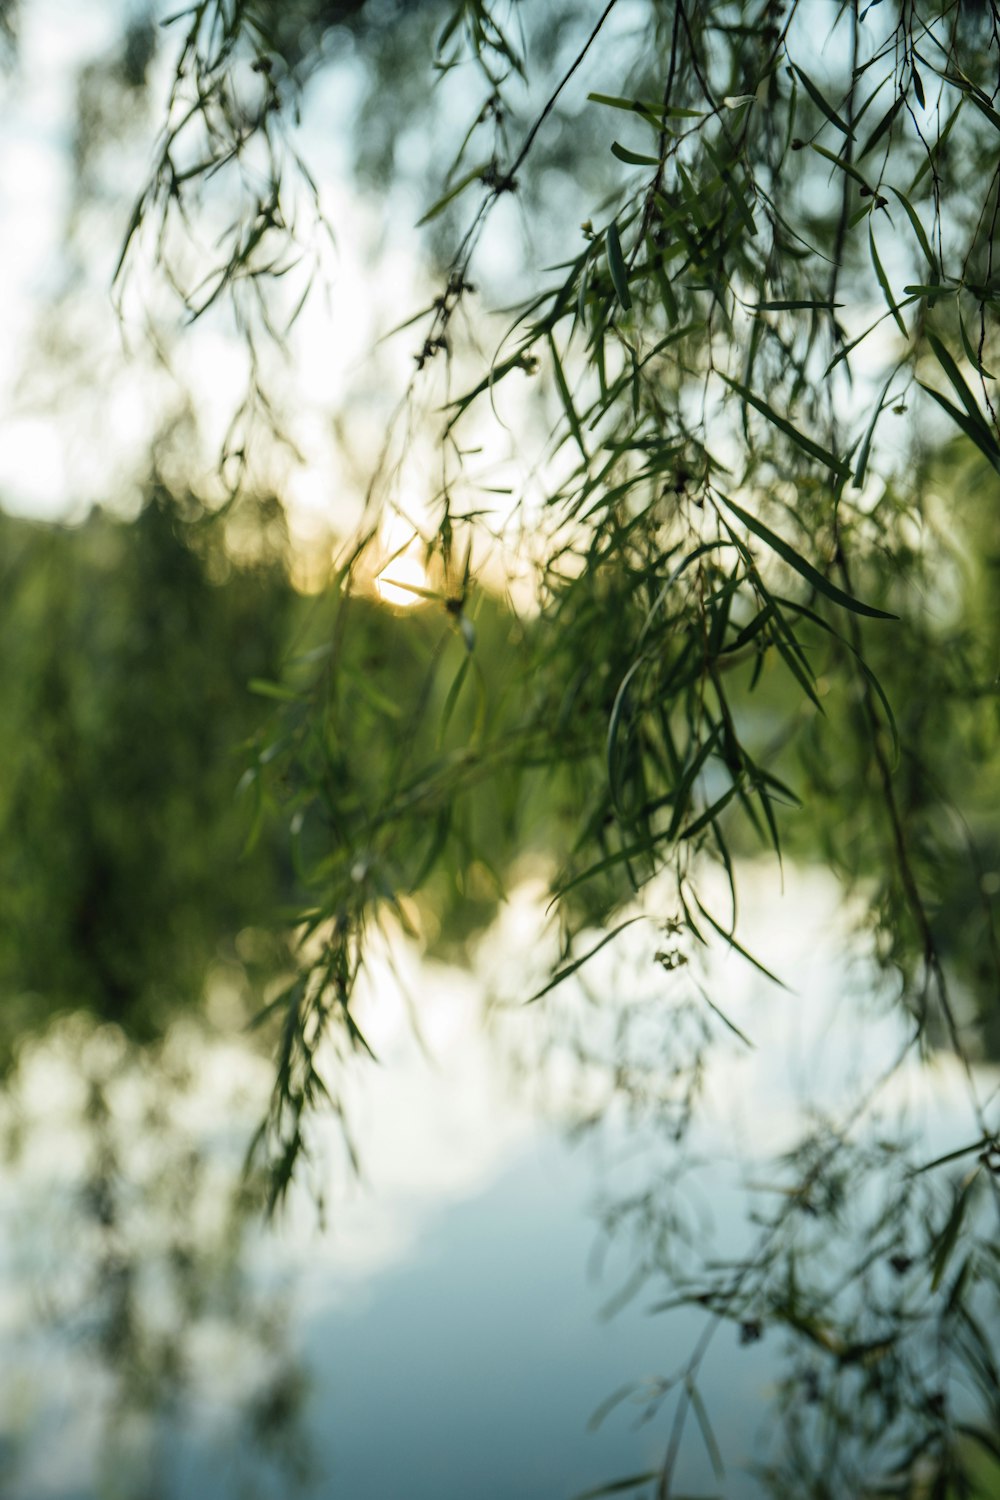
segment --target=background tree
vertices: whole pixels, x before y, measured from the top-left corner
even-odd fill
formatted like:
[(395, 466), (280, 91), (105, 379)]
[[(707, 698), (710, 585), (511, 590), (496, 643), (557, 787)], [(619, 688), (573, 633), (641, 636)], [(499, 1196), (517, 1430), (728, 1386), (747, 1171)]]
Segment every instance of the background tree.
[(248, 834), (247, 806), (235, 796), (241, 748), (257, 720), (247, 682), (273, 674), (282, 658), (294, 595), (284, 576), (284, 527), (272, 503), (269, 532), (253, 519), (260, 557), (234, 570), (217, 531), (206, 532), (204, 510), (192, 496), (176, 497), (154, 479), (139, 518), (131, 524), (97, 512), (77, 531), (54, 531), (5, 517), (6, 599), (2, 620), (4, 784), (0, 808), (0, 879), (6, 894), (0, 965), (6, 997), (2, 1038), (5, 1064), (21, 1036), (64, 1012), (82, 1009), (142, 1040), (160, 1036), (169, 1020), (201, 999), (208, 970), (218, 961), (238, 962), (233, 944), (242, 928), (258, 928), (262, 940), (255, 982), (245, 999), (285, 962), (281, 938), (264, 934), (282, 900), (291, 897), (293, 875), (271, 836), (241, 858)]

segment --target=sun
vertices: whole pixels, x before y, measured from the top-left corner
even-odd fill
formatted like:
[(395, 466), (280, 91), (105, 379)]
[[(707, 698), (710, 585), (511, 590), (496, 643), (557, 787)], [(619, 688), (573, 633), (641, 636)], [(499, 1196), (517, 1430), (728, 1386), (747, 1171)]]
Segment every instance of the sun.
[(406, 608), (425, 602), (430, 583), (427, 573), (419, 558), (411, 554), (404, 553), (392, 559), (374, 580), (379, 600), (396, 607)]

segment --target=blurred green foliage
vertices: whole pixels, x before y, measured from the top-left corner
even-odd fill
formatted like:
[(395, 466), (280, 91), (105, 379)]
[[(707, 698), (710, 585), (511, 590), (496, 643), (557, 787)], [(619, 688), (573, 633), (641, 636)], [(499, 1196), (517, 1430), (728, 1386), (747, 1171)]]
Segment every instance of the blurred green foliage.
[(295, 596), (278, 553), (249, 566), (233, 564), (192, 496), (176, 497), (154, 482), (137, 519), (128, 523), (97, 510), (77, 529), (47, 527), (0, 517), (4, 570), (0, 624), (0, 733), (4, 773), (0, 787), (0, 881), (4, 918), (0, 933), (0, 983), (4, 991), (0, 1043), (7, 1058), (22, 1029), (37, 1029), (58, 1012), (79, 1008), (120, 1023), (135, 1036), (155, 1035), (177, 1009), (199, 1002), (210, 961), (232, 951), (233, 938), (246, 926), (271, 923), (290, 890), (290, 871), (275, 836), (242, 857), (248, 814), (234, 794), (241, 770), (240, 746), (252, 731), (260, 709), (246, 687), (250, 678), (278, 670)]

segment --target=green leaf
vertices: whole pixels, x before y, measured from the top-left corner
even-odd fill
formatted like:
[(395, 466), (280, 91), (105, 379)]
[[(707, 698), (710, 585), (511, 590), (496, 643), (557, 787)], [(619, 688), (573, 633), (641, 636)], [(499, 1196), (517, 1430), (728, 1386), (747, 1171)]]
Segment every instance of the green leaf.
[(621, 96), (612, 96), (600, 93), (592, 92), (587, 95), (588, 101), (625, 112), (638, 114), (654, 125), (658, 127), (662, 119), (662, 105), (659, 101), (643, 100)]
[(689, 805), (690, 793), (709, 756), (717, 744), (723, 727), (721, 723), (713, 726), (712, 730), (698, 750), (682, 777), (674, 792), (675, 806), (667, 834), (667, 839), (673, 839), (677, 834), (686, 811)]
[[(898, 765), (901, 751), (898, 729), (893, 711), (889, 699), (878, 678), (859, 651), (824, 619), (806, 606), (796, 601), (782, 598), (776, 601), (808, 619), (833, 637), (854, 656), (862, 672), (879, 700), (886, 718), (892, 741), (893, 753), (893, 769)], [(767, 778), (773, 783), (774, 777)]]
[(833, 602), (857, 614), (873, 618), (894, 619), (898, 617), (857, 600), (839, 588), (796, 552), (792, 547), (755, 517), (720, 492), (716, 491), (719, 500), (754, 534), (763, 541), (791, 567), (812, 585), (815, 589)]
[[(891, 316), (891, 312), (888, 310), (883, 313), (867, 328), (850, 342), (840, 348), (830, 361), (825, 372), (826, 377), (842, 361), (848, 358), (852, 351), (866, 339), (887, 318)], [(909, 301), (918, 300), (913, 296), (908, 302), (900, 303), (901, 307), (909, 305)], [(912, 292), (914, 288), (906, 288), (907, 291)], [(934, 287), (930, 291), (937, 291)]]
[(641, 656), (631, 666), (623, 678), (616, 695), (609, 721), (606, 743), (606, 754), (609, 782), (612, 800), (616, 807), (621, 809), (621, 796), (622, 788), (619, 775), (619, 757), (617, 752), (619, 729), (628, 698), (628, 690), (633, 678), (645, 663)]
[(979, 1445), (991, 1456), (995, 1463), (1000, 1463), (1000, 1443), (994, 1434), (984, 1427), (970, 1422), (957, 1422), (956, 1431)]
[(872, 151), (882, 138), (891, 128), (897, 116), (905, 101), (901, 94), (893, 102), (873, 130), (864, 145), (859, 151), (857, 159), (861, 160)]
[(458, 700), (472, 657), (467, 653), (462, 659), (450, 686), (442, 709), (438, 732), (438, 749), (443, 748), (444, 736)]
[(614, 141), (611, 147), (612, 154), (621, 161), (630, 165), (658, 167), (659, 163), (658, 157), (638, 153), (631, 150)]
[(932, 1272), (931, 1291), (937, 1291), (958, 1238), (970, 1198), (971, 1191), (976, 1181), (978, 1174), (978, 1170), (968, 1175), (956, 1193), (950, 1215), (941, 1234), (936, 1241), (932, 1262)]
[(759, 397), (755, 395), (745, 386), (723, 373), (721, 378), (737, 392), (744, 401), (751, 405), (767, 418), (769, 422), (788, 437), (813, 458), (838, 474), (844, 472), (847, 466), (845, 460), (839, 459), (812, 439), (808, 438)]
[(699, 815), (694, 821), (681, 831), (680, 838), (685, 841), (693, 838), (706, 827), (714, 823), (718, 816), (739, 792), (739, 784), (735, 781), (719, 798)]
[(887, 380), (875, 405), (859, 451), (858, 458), (853, 479), (854, 486), (860, 489), (864, 481), (873, 436), (878, 419), (884, 407), (889, 388), (897, 372), (895, 368)]
[(728, 930), (705, 908), (697, 894), (692, 892), (696, 904), (701, 914), (718, 935), (736, 952), (770, 981), (782, 989), (791, 993), (789, 986), (765, 966), (737, 941), (732, 930)]
[(146, 207), (146, 194), (142, 194), (135, 203), (128, 223), (115, 269), (111, 281), (112, 287), (116, 284), (119, 278), (132, 241), (141, 224)]
[(916, 382), (934, 399), (981, 452), (1000, 474), (1000, 450), (989, 432), (981, 422), (974, 421), (957, 408), (935, 389), (922, 381)]
[(592, 92), (587, 95), (588, 101), (627, 112), (638, 113), (658, 125), (666, 118), (703, 118), (706, 111), (672, 106), (664, 107), (662, 101), (651, 101)]
[(833, 303), (826, 299), (788, 299), (786, 300), (773, 300), (761, 302), (755, 305), (751, 311), (758, 313), (764, 311), (820, 310), (832, 313), (836, 309), (841, 307), (845, 304), (837, 302)]
[(959, 99), (955, 108), (951, 113), (943, 128), (938, 131), (935, 141), (928, 150), (909, 187), (910, 197), (914, 194), (925, 176), (932, 168), (939, 154), (946, 144), (948, 138), (957, 120), (965, 101), (964, 93)]
[(658, 843), (666, 840), (666, 834), (659, 837), (645, 837), (629, 846), (609, 855), (582, 871), (571, 879), (558, 885), (550, 906), (573, 890), (608, 871), (646, 856), (651, 856), (655, 850)]
[(991, 439), (992, 435), (981, 412), (978, 402), (962, 376), (955, 361), (950, 352), (938, 337), (933, 332), (928, 332), (928, 341), (937, 359), (972, 420), (980, 425), (987, 437)]
[(739, 185), (734, 178), (732, 167), (726, 164), (707, 138), (704, 141), (705, 149), (714, 163), (736, 209), (749, 234), (756, 236), (757, 230), (751, 210)]
[(914, 1170), (915, 1176), (934, 1170), (943, 1165), (948, 1164), (974, 1152), (979, 1152), (985, 1149), (996, 1149), (998, 1144), (995, 1137), (987, 1135), (974, 1142), (938, 1157)]
[(978, 90), (970, 89), (969, 96), (972, 102), (993, 125), (996, 129), (1000, 131), (1000, 114), (992, 106), (986, 98), (982, 96)]
[(575, 973), (605, 946), (627, 928), (644, 918), (640, 915), (627, 919), (610, 931), (582, 956), (559, 969), (547, 983), (524, 1003), (533, 1004), (561, 984)]
[(937, 272), (938, 268), (937, 261), (921, 221), (907, 196), (890, 184), (889, 189), (898, 199), (907, 215), (922, 250), (933, 272)]
[(632, 302), (628, 288), (628, 276), (616, 223), (613, 219), (606, 230), (606, 249), (611, 279), (620, 304), (626, 311), (631, 308)]
[(730, 1031), (750, 1050), (756, 1050), (753, 1042), (725, 1013), (700, 984), (696, 985), (706, 1004), (724, 1025)]
[(622, 1494), (659, 1479), (661, 1472), (658, 1468), (615, 1480), (579, 1493), (573, 1500), (601, 1500), (601, 1497)]
[(721, 1484), (725, 1478), (725, 1469), (720, 1449), (710, 1422), (707, 1410), (692, 1376), (688, 1376), (685, 1382), (691, 1404), (717, 1481)]
[(286, 685), (263, 679), (255, 678), (249, 681), (248, 686), (249, 690), (256, 695), (287, 702), (299, 701), (300, 693)]
[(830, 122), (847, 137), (853, 140), (854, 134), (851, 128), (831, 106), (807, 74), (794, 63), (790, 66), (813, 102)]
[(881, 288), (890, 311), (904, 338), (908, 339), (909, 334), (900, 312), (896, 304), (885, 272), (878, 255), (873, 228), (869, 222), (869, 239), (871, 259)]
[(824, 147), (814, 142), (810, 142), (811, 149), (829, 161), (852, 178), (857, 181), (860, 186), (867, 189), (869, 185), (865, 177), (853, 164)]
[(917, 283), (904, 286), (904, 293), (914, 299), (918, 298), (939, 299), (956, 295), (960, 289), (958, 286), (949, 286), (932, 283)]
[(549, 331), (547, 338), (552, 356), (556, 382), (560, 397), (571, 431), (585, 463), (589, 463), (589, 456), (586, 449), (579, 420), (565, 376), (563, 368), (553, 336)]
[(430, 222), (441, 214), (448, 205), (473, 183), (482, 180), (483, 174), (492, 163), (485, 160), (465, 174), (434, 203), (416, 223), (418, 228)]
[(451, 420), (452, 426), (461, 415), (480, 395), (492, 390), (499, 382), (514, 370), (518, 369), (531, 374), (531, 346), (533, 341), (529, 338), (522, 345), (515, 354), (492, 366), (486, 376), (472, 389), (450, 403), (455, 413)]

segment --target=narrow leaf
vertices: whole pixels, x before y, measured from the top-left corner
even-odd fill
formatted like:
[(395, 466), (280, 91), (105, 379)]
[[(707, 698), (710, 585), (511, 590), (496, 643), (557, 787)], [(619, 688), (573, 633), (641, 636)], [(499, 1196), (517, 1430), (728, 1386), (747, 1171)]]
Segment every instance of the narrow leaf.
[(891, 128), (897, 115), (905, 102), (903, 96), (899, 95), (874, 128), (858, 155), (859, 161), (871, 152), (883, 137)]
[(643, 919), (640, 915), (625, 920), (609, 932), (582, 956), (561, 968), (545, 985), (527, 1000), (524, 1004), (533, 1004), (574, 974), (604, 947), (628, 927)]
[(579, 420), (565, 376), (563, 368), (553, 336), (550, 332), (547, 336), (552, 357), (557, 386), (570, 429), (585, 463), (589, 462), (589, 456), (585, 447)]
[(825, 299), (788, 299), (786, 300), (771, 300), (758, 303), (752, 310), (758, 313), (764, 311), (820, 310), (832, 313), (836, 309), (842, 307), (843, 303), (832, 303)]
[(615, 141), (611, 147), (612, 154), (621, 161), (630, 165), (658, 167), (659, 162), (657, 157), (635, 152)]
[(892, 291), (887, 277), (878, 255), (874, 234), (871, 224), (869, 224), (869, 239), (871, 259), (888, 307), (904, 338), (909, 337), (907, 328), (893, 297)]
[(606, 232), (606, 245), (609, 268), (613, 285), (619, 301), (626, 311), (631, 308), (632, 302), (628, 288), (628, 277), (616, 222), (612, 220)]
[(675, 806), (667, 835), (668, 839), (673, 839), (677, 834), (688, 806), (691, 791), (696, 781), (718, 741), (722, 730), (722, 724), (715, 725), (685, 771), (675, 791)]
[(954, 359), (946, 347), (936, 335), (928, 332), (928, 341), (937, 359), (973, 421), (979, 423), (988, 437), (992, 436), (981, 413), (978, 402), (962, 376)]
[(981, 357), (979, 351), (973, 344), (966, 329), (965, 321), (959, 308), (959, 324), (962, 341), (969, 361), (983, 379), (995, 380), (995, 376), (985, 369), (981, 362)]
[(650, 1483), (660, 1477), (660, 1469), (654, 1469), (619, 1479), (579, 1493), (574, 1500), (598, 1500), (602, 1497), (621, 1494), (634, 1490), (645, 1484)]
[[(878, 678), (858, 650), (834, 629), (828, 622), (804, 605), (793, 600), (779, 599), (781, 604), (810, 620), (836, 639), (840, 645), (847, 648), (855, 658), (866, 679), (879, 700), (886, 718), (892, 741), (893, 753), (893, 767), (898, 766), (901, 750), (898, 729), (893, 711), (887, 695)], [(774, 782), (775, 778), (769, 777), (769, 781)]]
[(996, 1149), (997, 1143), (993, 1136), (984, 1136), (978, 1140), (958, 1149), (938, 1157), (913, 1170), (915, 1175), (919, 1175), (955, 1161), (974, 1152), (978, 1152), (984, 1149)]
[(665, 118), (702, 118), (706, 111), (669, 106), (665, 110), (661, 101), (650, 101), (591, 92), (587, 96), (589, 101), (620, 110), (640, 114), (658, 124)]
[(994, 126), (998, 130), (1000, 130), (1000, 115), (976, 89), (969, 89), (969, 96), (972, 102)]
[(716, 819), (737, 793), (739, 789), (738, 783), (734, 782), (720, 797), (679, 834), (681, 839), (688, 840), (694, 837), (710, 824), (714, 823)]
[(689, 1397), (717, 1481), (721, 1484), (725, 1478), (725, 1469), (720, 1449), (710, 1422), (707, 1410), (693, 1378), (689, 1377), (686, 1383)]
[(430, 222), (441, 214), (447, 206), (474, 182), (482, 180), (482, 174), (489, 168), (490, 162), (482, 162), (465, 174), (434, 203), (417, 222), (418, 228)]
[(848, 138), (853, 140), (854, 134), (851, 128), (831, 106), (807, 74), (796, 65), (792, 64), (792, 69), (813, 102), (830, 122)]
[(937, 1291), (956, 1243), (969, 1202), (971, 1190), (978, 1174), (974, 1171), (965, 1180), (956, 1194), (950, 1215), (942, 1233), (936, 1243), (932, 1263), (932, 1274), (931, 1291)]
[(710, 1009), (735, 1036), (750, 1049), (755, 1050), (754, 1044), (750, 1039), (722, 1010), (711, 998), (705, 989), (699, 983), (698, 987), (703, 999)]
[(248, 687), (250, 691), (257, 695), (288, 702), (297, 701), (300, 695), (297, 691), (286, 685), (263, 679), (255, 678), (248, 681)]
[(632, 665), (626, 673), (617, 692), (610, 717), (607, 734), (606, 752), (609, 782), (612, 799), (616, 807), (621, 808), (621, 786), (619, 780), (618, 734), (623, 713), (628, 700), (628, 689), (632, 679), (644, 664), (643, 658), (639, 657)]
[(704, 906), (698, 896), (692, 892), (696, 904), (701, 914), (718, 935), (735, 951), (771, 982), (790, 993), (790, 988), (785, 983), (758, 960), (735, 939), (734, 933), (723, 927)]
[(937, 391), (922, 381), (917, 382), (942, 408), (955, 423), (984, 455), (995, 469), (1000, 473), (1000, 450), (987, 429), (979, 422), (975, 422), (962, 412)]
[(756, 535), (818, 591), (835, 603), (857, 614), (873, 618), (894, 619), (898, 617), (857, 600), (839, 588), (802, 557), (786, 542), (757, 519), (720, 492), (716, 492), (720, 500), (752, 533)]
[(860, 489), (863, 484), (873, 437), (878, 419), (884, 407), (889, 388), (896, 373), (895, 368), (885, 384), (878, 400), (875, 405), (859, 451), (853, 482), (854, 486)]
[(834, 165), (858, 182), (860, 186), (868, 188), (868, 184), (863, 174), (850, 162), (815, 142), (810, 142), (811, 149), (828, 160)]
[(932, 270), (936, 272), (938, 268), (936, 259), (921, 221), (907, 196), (890, 184), (889, 189), (898, 199), (905, 211), (924, 254)]
[(846, 467), (845, 461), (839, 459), (812, 439), (802, 433), (759, 397), (755, 395), (745, 386), (722, 373), (722, 379), (735, 390), (740, 397), (766, 417), (769, 422), (788, 437), (812, 457), (838, 474), (843, 472)]
[(904, 293), (913, 298), (942, 298), (957, 295), (960, 288), (956, 285), (952, 286), (924, 283), (917, 283), (904, 286)]

